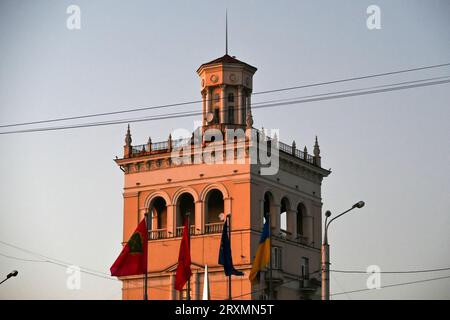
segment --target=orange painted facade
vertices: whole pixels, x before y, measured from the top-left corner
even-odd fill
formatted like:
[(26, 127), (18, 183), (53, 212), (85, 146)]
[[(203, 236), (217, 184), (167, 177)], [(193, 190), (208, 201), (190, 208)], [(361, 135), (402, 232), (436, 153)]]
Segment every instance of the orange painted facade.
[[(203, 102), (202, 109), (202, 126), (196, 133), (202, 133), (213, 127), (222, 132), (226, 129), (241, 129), (246, 135), (225, 150), (231, 152), (234, 163), (177, 163), (174, 159), (174, 151), (181, 140), (170, 138), (165, 142), (133, 146), (129, 129), (126, 135), (123, 158), (115, 161), (124, 172), (124, 199), (123, 240), (127, 241), (141, 219), (148, 213), (151, 218), (151, 226), (149, 231), (148, 280), (148, 299), (186, 299), (187, 292), (179, 293), (174, 288), (175, 274), (181, 238), (181, 228), (185, 214), (189, 211), (191, 242), (192, 275), (190, 283), (190, 299), (201, 299), (203, 286), (204, 266), (208, 264), (208, 270), (211, 299), (227, 299), (228, 280), (218, 262), (222, 224), (218, 213), (231, 214), (231, 243), (234, 266), (245, 275), (232, 277), (232, 299), (264, 299), (267, 295), (267, 273), (262, 273), (260, 282), (252, 285), (248, 279), (252, 261), (256, 252), (263, 223), (263, 212), (270, 212), (272, 224), (273, 297), (279, 299), (316, 298), (319, 292), (315, 278), (319, 279), (320, 273), (312, 273), (320, 269), (321, 221), (321, 182), (330, 172), (321, 168), (320, 150), (316, 139), (313, 156), (290, 145), (279, 142), (279, 169), (275, 175), (261, 175), (262, 165), (251, 162), (251, 132), (256, 131), (252, 126), (251, 102), (252, 82), (256, 68), (226, 55), (200, 67), (197, 71), (201, 80)], [(122, 277), (123, 287), (123, 299), (143, 299), (143, 276)], [(213, 147), (213, 155), (221, 151), (213, 146), (224, 145), (221, 141), (206, 141), (202, 136), (198, 144), (200, 148), (195, 150), (194, 139), (184, 139), (183, 155), (192, 150), (192, 156), (200, 154), (207, 148)], [(242, 154), (242, 160), (236, 160)]]

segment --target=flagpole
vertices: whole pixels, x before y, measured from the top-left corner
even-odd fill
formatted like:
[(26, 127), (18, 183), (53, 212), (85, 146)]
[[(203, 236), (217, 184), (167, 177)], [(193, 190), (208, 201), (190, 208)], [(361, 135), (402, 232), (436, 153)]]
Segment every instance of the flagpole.
[[(228, 229), (228, 234), (229, 240), (230, 250), (231, 252), (231, 213), (229, 213), (226, 218), (227, 219)], [(228, 277), (228, 299), (231, 300), (232, 300), (232, 285), (231, 272), (230, 275)]]
[[(147, 244), (147, 249), (146, 264), (145, 262), (146, 267), (144, 279), (144, 300), (148, 300), (148, 295), (147, 291), (148, 287), (148, 264), (148, 243)], [(145, 214), (146, 223), (146, 227), (147, 237), (148, 238), (149, 231), (149, 214), (147, 211)], [(148, 240), (147, 238), (147, 242)]]
[[(188, 239), (189, 247), (189, 252), (190, 250), (190, 222), (189, 218), (190, 216), (190, 212), (188, 212), (186, 213), (187, 219), (187, 227), (188, 225), (187, 231), (186, 229)], [(187, 300), (190, 300), (190, 278), (189, 276), (187, 283)]]
[(271, 215), (269, 211), (268, 217), (269, 241), (270, 245), (269, 264), (269, 300), (272, 300), (272, 241), (271, 222)]

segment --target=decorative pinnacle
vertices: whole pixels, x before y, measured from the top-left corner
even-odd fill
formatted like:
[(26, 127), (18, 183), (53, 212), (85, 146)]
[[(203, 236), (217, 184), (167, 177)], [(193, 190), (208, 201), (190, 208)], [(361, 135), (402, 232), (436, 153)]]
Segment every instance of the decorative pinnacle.
[(129, 146), (131, 145), (132, 141), (130, 130), (130, 124), (128, 124), (127, 131), (126, 135), (125, 140), (126, 145)]
[(314, 152), (314, 156), (318, 157), (319, 155), (320, 157), (320, 147), (319, 147), (317, 135), (316, 135), (315, 139)]

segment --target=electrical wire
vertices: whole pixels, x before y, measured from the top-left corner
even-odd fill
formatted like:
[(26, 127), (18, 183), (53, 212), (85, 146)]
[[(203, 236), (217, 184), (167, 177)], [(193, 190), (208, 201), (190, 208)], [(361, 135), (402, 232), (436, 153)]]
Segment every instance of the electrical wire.
[[(177, 107), (187, 105), (201, 103), (203, 100), (192, 100), (194, 101), (189, 101), (170, 104), (166, 104), (146, 107), (142, 107), (124, 110), (120, 110), (108, 112), (89, 114), (85, 115), (73, 116), (50, 119), (25, 122), (0, 125), (1, 128), (30, 125), (64, 121), (81, 119), (111, 115), (144, 111), (173, 107)], [(444, 64), (439, 64), (401, 70), (354, 77), (348, 78), (344, 78), (323, 82), (321, 82), (304, 85), (288, 87), (262, 91), (253, 93), (253, 95), (267, 94), (314, 87), (360, 80), (380, 77), (429, 69), (444, 67), (450, 65), (450, 63), (442, 63)], [(218, 99), (210, 99), (209, 101), (216, 100)]]
[[(446, 271), (450, 270), (450, 267), (444, 267), (446, 268), (429, 269), (421, 270), (417, 270), (397, 271), (384, 271), (376, 272), (374, 273), (385, 274), (407, 274), (424, 273), (437, 272), (442, 271)], [(330, 272), (340, 273), (353, 274), (368, 274), (368, 272), (360, 270), (330, 270)]]
[[(302, 97), (297, 100), (271, 103), (260, 102), (260, 105), (256, 105), (251, 107), (253, 109), (268, 108), (320, 101), (333, 99), (350, 97), (394, 91), (441, 84), (445, 84), (450, 82), (447, 75), (446, 77), (433, 78), (380, 86), (370, 87), (362, 89), (346, 90)], [(0, 135), (22, 133), (50, 131), (70, 129), (103, 126), (128, 123), (132, 123), (167, 119), (171, 119), (201, 115), (201, 111), (195, 112), (183, 112), (168, 114), (162, 114), (148, 117), (129, 119), (124, 119), (99, 122), (78, 124), (55, 127), (51, 127), (35, 128), (0, 132)], [(432, 79), (445, 79), (444, 80), (428, 81)], [(407, 85), (406, 83), (411, 83)]]
[[(439, 280), (446, 279), (450, 278), (450, 276), (444, 276), (442, 277), (441, 277), (426, 279), (414, 281), (399, 283), (382, 286), (378, 289), (382, 289), (388, 288), (402, 286), (427, 282)], [(340, 292), (332, 294), (329, 296), (333, 296), (347, 294), (374, 290), (378, 290), (377, 289), (373, 289), (365, 288), (366, 289), (361, 289), (343, 292)]]

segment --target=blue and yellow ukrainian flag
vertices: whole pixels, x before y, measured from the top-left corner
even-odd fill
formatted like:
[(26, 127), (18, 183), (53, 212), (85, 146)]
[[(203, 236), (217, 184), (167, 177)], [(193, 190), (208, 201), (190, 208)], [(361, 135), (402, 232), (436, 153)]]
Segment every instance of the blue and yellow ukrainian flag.
[(252, 283), (256, 279), (257, 275), (261, 270), (267, 266), (270, 260), (270, 254), (271, 246), (270, 242), (269, 223), (269, 219), (266, 219), (261, 236), (255, 258), (254, 259), (252, 267), (249, 278)]

